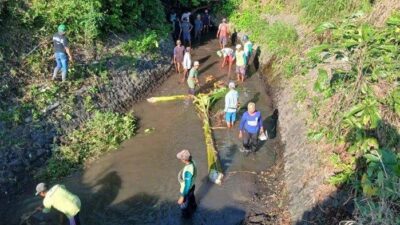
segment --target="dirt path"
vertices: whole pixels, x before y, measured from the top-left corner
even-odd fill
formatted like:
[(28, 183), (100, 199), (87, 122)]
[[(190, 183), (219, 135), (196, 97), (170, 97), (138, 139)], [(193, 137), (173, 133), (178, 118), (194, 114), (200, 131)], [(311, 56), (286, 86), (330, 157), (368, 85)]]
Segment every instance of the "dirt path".
[[(133, 106), (133, 110), (140, 119), (140, 128), (137, 135), (123, 144), (119, 151), (106, 155), (92, 164), (82, 172), (67, 178), (59, 182), (65, 184), (68, 188), (81, 197), (83, 203), (81, 218), (84, 224), (109, 225), (152, 224), (204, 224), (223, 225), (240, 224), (243, 220), (254, 195), (258, 191), (256, 174), (269, 168), (274, 165), (278, 149), (276, 143), (268, 141), (262, 144), (258, 152), (247, 156), (239, 151), (240, 144), (237, 127), (232, 130), (216, 130), (214, 134), (219, 152), (225, 172), (226, 178), (222, 186), (213, 185), (207, 181), (207, 165), (205, 145), (200, 121), (192, 105), (179, 102), (151, 104), (144, 101)], [(183, 165), (175, 158), (177, 152), (184, 148), (190, 149), (198, 166), (199, 174), (196, 183), (196, 194), (199, 205), (198, 209), (191, 220), (182, 220), (176, 202), (178, 195), (177, 173)], [(227, 80), (227, 69), (220, 69), (220, 60), (215, 53), (219, 45), (216, 40), (210, 40), (195, 48), (191, 60), (200, 60), (200, 83), (204, 84), (206, 75), (213, 75), (218, 80)], [(272, 113), (271, 102), (265, 91), (263, 82), (257, 76), (253, 76), (240, 86), (240, 102), (244, 105), (250, 100), (255, 101), (264, 118)], [(12, 214), (8, 214), (6, 221), (10, 224), (17, 224), (21, 215), (40, 204), (40, 200), (29, 195), (25, 195), (8, 207)], [(179, 75), (172, 75), (152, 96), (180, 94), (188, 92), (186, 84), (178, 84)], [(56, 219), (39, 213), (35, 215), (33, 219), (38, 221)], [(214, 107), (214, 111), (224, 108), (221, 101)], [(154, 132), (147, 134), (143, 133), (146, 128), (154, 128)]]

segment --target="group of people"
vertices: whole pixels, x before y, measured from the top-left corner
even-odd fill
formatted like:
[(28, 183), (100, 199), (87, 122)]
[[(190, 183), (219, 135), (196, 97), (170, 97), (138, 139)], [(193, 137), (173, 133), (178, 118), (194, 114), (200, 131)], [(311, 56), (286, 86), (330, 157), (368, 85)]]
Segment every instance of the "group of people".
[(180, 19), (174, 11), (170, 15), (170, 20), (173, 26), (173, 36), (174, 40), (182, 40), (185, 45), (191, 46), (192, 41), (191, 40), (191, 34), (194, 27), (194, 38), (197, 42), (200, 42), (202, 34), (208, 33), (211, 26), (212, 26), (211, 21), (211, 17), (207, 9), (206, 9), (203, 14), (198, 14), (194, 20), (194, 26), (193, 26), (191, 22), (190, 17), (192, 13), (190, 12), (184, 12)]
[[(187, 78), (187, 84), (189, 88), (189, 96), (194, 96), (196, 87), (199, 85), (198, 74), (200, 64), (198, 60), (192, 63), (191, 54), (191, 33), (193, 26), (190, 22), (191, 12), (184, 12), (179, 20), (175, 12), (170, 15), (170, 19), (174, 26), (174, 37), (176, 40), (176, 46), (173, 52), (173, 60), (176, 71), (181, 76), (180, 83), (183, 83)], [(228, 42), (230, 34), (229, 26), (225, 18), (218, 27), (217, 36), (220, 48), (217, 52), (218, 56), (222, 58), (221, 69), (228, 65), (228, 76), (229, 80), (233, 62), (236, 62), (237, 83), (243, 83), (246, 77), (246, 72), (253, 50), (253, 46), (249, 39), (246, 35), (242, 37), (243, 45), (237, 44), (234, 50), (228, 46)], [(57, 184), (50, 188), (44, 183), (39, 183), (36, 188), (36, 194), (43, 198), (43, 207), (37, 208), (47, 213), (52, 207), (66, 215), (69, 220), (70, 225), (80, 225), (79, 212), (81, 207), (81, 203), (79, 197), (71, 193), (62, 185)], [(184, 217), (190, 216), (197, 206), (194, 194), (197, 171), (196, 165), (189, 150), (185, 149), (177, 153), (177, 158), (185, 165), (178, 175), (178, 181), (180, 185), (180, 195), (177, 202), (181, 209)], [(243, 141), (243, 147), (240, 151), (247, 152), (255, 152), (257, 147), (260, 134), (264, 134), (263, 122), (262, 117), (260, 112), (256, 110), (255, 103), (251, 102), (247, 104), (247, 111), (242, 115), (239, 126), (239, 136)], [(68, 59), (72, 62), (72, 56), (68, 46), (68, 41), (65, 35), (66, 25), (59, 25), (58, 32), (53, 37), (54, 46), (57, 65), (54, 70), (53, 75), (53, 80), (61, 69), (62, 75), (62, 80), (65, 81), (68, 68)], [(225, 119), (229, 130), (234, 126), (239, 108), (239, 94), (236, 89), (236, 83), (232, 81), (228, 83), (229, 91), (225, 97)], [(211, 25), (211, 19), (207, 9), (203, 15), (197, 15), (194, 25), (194, 29), (195, 39), (200, 40), (202, 32), (208, 32)]]

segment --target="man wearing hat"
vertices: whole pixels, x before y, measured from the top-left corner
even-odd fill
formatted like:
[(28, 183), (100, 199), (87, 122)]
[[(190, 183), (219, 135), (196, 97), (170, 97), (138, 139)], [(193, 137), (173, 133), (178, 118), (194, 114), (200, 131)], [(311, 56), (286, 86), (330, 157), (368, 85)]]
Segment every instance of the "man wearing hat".
[(68, 68), (68, 58), (69, 60), (69, 61), (73, 62), (73, 60), (69, 47), (68, 41), (65, 35), (66, 29), (66, 25), (62, 24), (58, 26), (58, 32), (52, 37), (55, 53), (56, 66), (54, 69), (52, 79), (54, 80), (56, 77), (59, 71), (61, 70), (62, 74), (62, 81), (65, 81), (66, 79)]
[(232, 128), (236, 119), (236, 114), (238, 106), (238, 101), (239, 95), (237, 91), (235, 89), (235, 83), (231, 81), (229, 84), (229, 91), (225, 96), (225, 106), (224, 110), (225, 114), (225, 118), (227, 125), (228, 128)]
[(41, 207), (43, 213), (47, 213), (50, 212), (51, 208), (54, 208), (66, 215), (69, 221), (69, 225), (80, 225), (79, 212), (81, 207), (81, 203), (79, 197), (73, 194), (66, 189), (64, 185), (55, 184), (52, 188), (48, 189), (46, 183), (39, 183), (36, 187), (36, 195), (43, 197), (43, 204), (44, 208)]
[(183, 217), (189, 217), (190, 215), (197, 207), (194, 194), (195, 186), (195, 182), (197, 174), (197, 169), (195, 163), (192, 159), (190, 152), (188, 150), (184, 149), (177, 154), (177, 158), (185, 165), (183, 169), (179, 172), (178, 176), (178, 180), (180, 185), (180, 196), (177, 202), (181, 208)]
[(239, 43), (237, 46), (236, 44), (236, 50), (234, 58), (236, 61), (236, 70), (237, 78), (238, 82), (244, 82), (246, 69), (246, 59), (244, 51), (243, 52), (242, 47)]

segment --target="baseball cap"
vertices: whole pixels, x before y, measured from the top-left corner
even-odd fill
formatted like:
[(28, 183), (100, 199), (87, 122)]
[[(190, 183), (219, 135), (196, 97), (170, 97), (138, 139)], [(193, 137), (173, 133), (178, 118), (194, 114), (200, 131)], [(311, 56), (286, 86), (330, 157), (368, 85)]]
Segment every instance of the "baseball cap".
[(199, 62), (197, 61), (195, 61), (194, 64), (194, 66), (199, 66)]
[(233, 81), (229, 82), (229, 86), (228, 84), (229, 88), (233, 89), (234, 87), (235, 89), (235, 83)]
[(191, 155), (189, 151), (185, 149), (181, 151), (177, 154), (177, 158), (181, 160), (189, 160)]
[(39, 183), (36, 187), (36, 194), (34, 195), (37, 195), (41, 192), (47, 191), (47, 187), (46, 183)]
[(240, 49), (242, 47), (241, 44), (237, 44), (239, 45), (236, 45), (236, 49)]
[(66, 30), (66, 25), (62, 24), (61, 23), (58, 27), (58, 32), (65, 32)]

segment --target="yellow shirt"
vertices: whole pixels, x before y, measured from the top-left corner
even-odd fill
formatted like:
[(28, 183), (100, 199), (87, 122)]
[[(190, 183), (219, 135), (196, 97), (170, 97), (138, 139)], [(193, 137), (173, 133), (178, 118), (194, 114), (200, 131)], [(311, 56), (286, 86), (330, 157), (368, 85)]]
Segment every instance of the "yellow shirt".
[(73, 194), (66, 189), (64, 185), (60, 185), (56, 184), (58, 185), (53, 186), (47, 193), (43, 201), (44, 208), (43, 211), (45, 213), (49, 212), (52, 207), (63, 213), (69, 218), (73, 217), (80, 211), (81, 203), (79, 197)]

